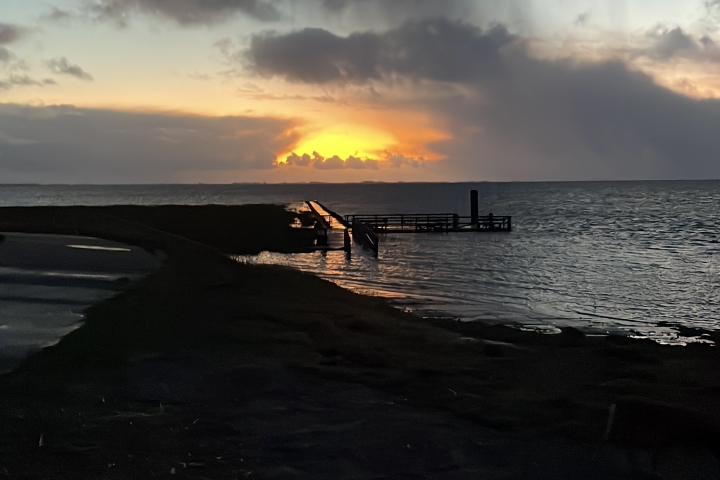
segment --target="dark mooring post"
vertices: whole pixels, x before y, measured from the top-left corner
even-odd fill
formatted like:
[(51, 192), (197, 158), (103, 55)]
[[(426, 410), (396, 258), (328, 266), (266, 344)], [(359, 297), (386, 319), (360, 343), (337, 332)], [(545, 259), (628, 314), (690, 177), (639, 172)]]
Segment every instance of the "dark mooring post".
[(470, 194), (471, 206), (471, 225), (477, 226), (479, 222), (479, 218), (478, 195), (478, 190), (471, 190)]

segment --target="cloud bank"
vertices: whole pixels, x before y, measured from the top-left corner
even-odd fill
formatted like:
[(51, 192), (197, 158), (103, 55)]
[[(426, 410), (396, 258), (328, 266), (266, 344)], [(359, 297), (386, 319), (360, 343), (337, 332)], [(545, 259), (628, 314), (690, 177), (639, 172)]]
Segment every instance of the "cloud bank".
[(360, 158), (352, 155), (344, 159), (336, 155), (329, 157), (324, 157), (317, 152), (313, 152), (312, 156), (308, 154), (299, 155), (294, 152), (287, 156), (284, 162), (279, 163), (278, 166), (291, 166), (313, 168), (321, 170), (337, 170), (341, 169), (360, 170), (377, 170), (381, 168), (399, 168), (407, 166), (417, 168), (426, 165), (426, 159), (415, 157), (410, 157), (397, 153), (385, 151), (377, 158)]
[(288, 149), (297, 139), (291, 132), (293, 124), (288, 121), (269, 118), (237, 117), (210, 118), (197, 116), (82, 109), (69, 106), (34, 107), (5, 104), (0, 106), (0, 181), (16, 178), (39, 178), (48, 181), (78, 182), (88, 176), (100, 181), (149, 182), (169, 182), (187, 172), (236, 171), (273, 168), (276, 158), (275, 152)]
[(343, 159), (338, 156), (324, 157), (317, 152), (313, 152), (312, 157), (308, 154), (299, 155), (293, 152), (291, 155), (287, 156), (284, 163), (279, 164), (281, 167), (285, 165), (303, 167), (308, 167), (323, 170), (352, 169), (359, 170), (365, 169), (376, 170), (379, 168), (379, 161), (375, 159), (363, 159), (353, 156)]

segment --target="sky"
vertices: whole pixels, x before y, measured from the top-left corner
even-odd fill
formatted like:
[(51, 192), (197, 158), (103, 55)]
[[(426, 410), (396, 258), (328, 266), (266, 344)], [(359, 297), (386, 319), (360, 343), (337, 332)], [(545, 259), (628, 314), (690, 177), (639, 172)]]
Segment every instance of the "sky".
[(720, 0), (253, 0), (1, 0), (0, 5), (0, 183), (179, 183), (421, 181), (510, 181), (686, 179), (720, 179)]

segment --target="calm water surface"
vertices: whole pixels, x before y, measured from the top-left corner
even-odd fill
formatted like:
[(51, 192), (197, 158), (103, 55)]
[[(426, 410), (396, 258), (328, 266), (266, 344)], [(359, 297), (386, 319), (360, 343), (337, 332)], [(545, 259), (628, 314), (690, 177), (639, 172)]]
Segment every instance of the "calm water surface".
[(358, 252), (348, 261), (342, 253), (290, 255), (262, 254), (251, 261), (291, 265), (315, 273), (356, 291), (389, 297), (402, 308), (475, 320), (479, 319), (519, 323), (525, 326), (551, 331), (563, 326), (573, 326), (598, 333), (622, 332), (670, 343), (687, 341), (677, 333), (677, 325), (720, 329), (720, 219), (720, 181), (690, 181), (686, 182), (481, 183), (475, 184), (228, 185), (146, 186), (0, 186), (0, 205), (204, 204), (289, 203), (314, 198), (341, 214), (361, 213), (454, 212), (469, 214), (469, 189), (479, 189), (481, 212), (513, 216), (513, 233), (389, 235), (383, 238), (379, 260)]

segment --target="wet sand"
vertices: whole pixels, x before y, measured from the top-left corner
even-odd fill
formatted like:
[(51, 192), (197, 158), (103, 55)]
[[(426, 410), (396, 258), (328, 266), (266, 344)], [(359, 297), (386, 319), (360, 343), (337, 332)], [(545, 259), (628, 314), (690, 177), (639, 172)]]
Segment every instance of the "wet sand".
[(83, 311), (91, 305), (111, 297), (122, 291), (132, 287), (143, 277), (161, 266), (164, 258), (163, 253), (152, 254), (134, 246), (95, 238), (60, 235), (9, 233), (0, 233), (0, 374), (9, 371), (31, 352), (55, 343), (63, 336), (82, 325)]
[[(569, 328), (559, 335), (543, 335), (507, 327), (443, 320), (425, 321), (392, 308), (382, 299), (359, 296), (315, 277), (285, 268), (237, 264), (211, 247), (128, 223), (77, 220), (74, 227), (93, 235), (164, 250), (168, 258), (162, 268), (127, 291), (88, 310), (86, 324), (0, 379), (0, 478), (149, 478), (175, 475), (196, 478), (719, 478), (720, 360), (717, 347), (700, 344), (674, 348), (620, 337), (589, 337)], [(47, 230), (39, 214), (25, 230)], [(233, 253), (253, 253), (254, 239), (245, 252), (238, 243)], [(288, 235), (285, 250), (298, 240)]]

